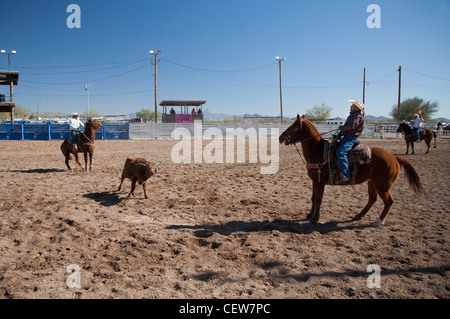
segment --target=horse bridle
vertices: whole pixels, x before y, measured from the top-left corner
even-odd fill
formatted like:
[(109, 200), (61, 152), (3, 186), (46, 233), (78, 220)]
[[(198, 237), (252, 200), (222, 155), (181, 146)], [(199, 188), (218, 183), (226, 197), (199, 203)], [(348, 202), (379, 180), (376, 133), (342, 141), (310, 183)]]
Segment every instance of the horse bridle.
[[(306, 165), (307, 169), (318, 169), (318, 179), (320, 183), (320, 175), (322, 166), (326, 164), (326, 162), (325, 162), (318, 164), (310, 163), (306, 163), (298, 148), (296, 144), (298, 142), (302, 143), (320, 136), (329, 133), (337, 131), (339, 129), (335, 129), (330, 131), (324, 132), (314, 136), (306, 138), (307, 139), (300, 139), (296, 142), (293, 142), (294, 145), (304, 165)], [(297, 132), (297, 130), (301, 130), (303, 125), (302, 121), (300, 121), (300, 127), (295, 129)], [(287, 133), (288, 138), (292, 140), (293, 140), (289, 133)]]
[[(299, 139), (298, 141), (291, 143), (295, 145), (297, 144), (295, 143), (301, 142), (299, 143), (305, 142), (307, 141), (323, 135), (329, 133), (337, 131), (339, 129), (335, 129), (335, 130), (328, 131), (326, 132), (320, 133), (317, 135), (310, 137), (307, 138), (302, 140), (303, 139)], [(302, 120), (300, 123), (300, 128), (298, 128), (298, 130), (301, 130), (303, 125)], [(287, 133), (288, 138), (292, 140), (293, 140), (289, 133)], [(297, 127), (296, 130), (297, 131)]]

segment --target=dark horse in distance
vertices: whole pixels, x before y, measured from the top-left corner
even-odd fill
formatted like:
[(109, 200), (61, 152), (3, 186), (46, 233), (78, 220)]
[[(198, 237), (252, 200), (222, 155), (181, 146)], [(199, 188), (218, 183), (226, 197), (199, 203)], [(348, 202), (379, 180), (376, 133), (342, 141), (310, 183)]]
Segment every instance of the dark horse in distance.
[[(414, 154), (414, 143), (416, 139), (416, 137), (412, 129), (406, 122), (401, 122), (397, 130), (398, 133), (403, 133), (407, 147), (406, 153), (407, 155), (409, 151), (409, 147), (411, 144), (411, 150), (412, 150), (411, 154)], [(430, 145), (431, 145), (431, 141), (434, 137), (435, 143), (434, 148), (436, 148), (436, 134), (434, 131), (427, 129), (422, 129), (419, 134), (421, 139), (425, 141), (427, 148), (426, 155), (429, 151)]]
[(61, 146), (61, 150), (65, 158), (65, 163), (68, 169), (71, 170), (69, 163), (70, 158), (70, 154), (73, 154), (78, 165), (83, 168), (78, 158), (78, 153), (83, 151), (85, 162), (85, 170), (88, 171), (88, 154), (90, 164), (89, 169), (92, 170), (92, 161), (93, 155), (95, 148), (95, 130), (102, 127), (102, 122), (89, 118), (85, 126), (84, 132), (80, 132), (77, 137), (77, 148), (75, 149), (72, 147), (71, 142), (72, 137), (65, 139)]
[[(420, 179), (416, 171), (410, 162), (406, 159), (392, 154), (380, 148), (370, 147), (371, 155), (370, 163), (358, 164), (358, 169), (356, 175), (352, 180), (342, 185), (360, 184), (367, 181), (369, 198), (368, 202), (361, 212), (354, 217), (361, 220), (366, 215), (377, 199), (377, 194), (383, 200), (384, 208), (379, 218), (374, 225), (384, 224), (389, 211), (394, 201), (389, 189), (393, 186), (399, 175), (402, 166), (411, 188), (416, 194), (423, 194), (424, 192)], [(279, 142), (287, 145), (301, 142), (303, 154), (307, 163), (308, 175), (312, 182), (313, 189), (312, 194), (312, 207), (310, 212), (307, 216), (313, 223), (318, 222), (320, 218), (320, 208), (322, 201), (325, 186), (331, 184), (326, 156), (324, 156), (324, 144), (329, 142), (323, 139), (313, 124), (302, 116), (297, 115), (295, 122), (280, 135)]]

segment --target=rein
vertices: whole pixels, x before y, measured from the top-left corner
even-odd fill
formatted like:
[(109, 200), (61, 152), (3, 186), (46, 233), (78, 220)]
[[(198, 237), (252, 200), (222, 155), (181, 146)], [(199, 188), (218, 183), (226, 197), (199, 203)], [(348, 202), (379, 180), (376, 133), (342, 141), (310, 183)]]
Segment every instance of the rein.
[(95, 143), (92, 141), (91, 140), (83, 131), (82, 135), (85, 137), (86, 137), (87, 140), (91, 143), (94, 148), (95, 148)]
[[(329, 163), (329, 159), (321, 163), (306, 163), (302, 156), (295, 142), (295, 143), (293, 143), (303, 163), (309, 171), (309, 169), (317, 169), (318, 175), (318, 180), (319, 184), (321, 181), (321, 177), (320, 179), (322, 167), (328, 163)], [(333, 132), (335, 132), (339, 129), (334, 129), (336, 130), (333, 130), (321, 133), (315, 136), (310, 137), (302, 140), (297, 141), (299, 142), (305, 142), (325, 134)], [(288, 133), (288, 138), (292, 139), (292, 138)]]
[[(330, 155), (330, 150), (328, 150), (328, 160), (325, 161), (321, 163), (306, 163), (297, 147), (296, 143), (297, 142), (293, 143), (300, 157), (308, 170), (311, 169), (317, 169), (318, 171), (318, 180), (319, 184), (321, 181), (321, 177), (320, 179), (322, 167), (327, 164), (329, 171), (330, 176), (331, 176)], [(301, 142), (307, 141), (309, 140), (325, 134), (338, 131), (340, 129), (337, 129), (322, 133), (321, 133), (315, 136), (307, 138), (303, 140), (298, 140)], [(342, 212), (337, 202), (336, 193), (335, 195), (334, 186), (332, 182), (331, 184), (335, 200), (335, 203), (340, 213), (342, 214)], [(288, 133), (288, 138), (292, 139), (290, 135)], [(302, 123), (299, 124), (302, 126)]]
[[(294, 142), (293, 143), (300, 157), (305, 165), (322, 165), (326, 163), (326, 162), (319, 164), (314, 164), (306, 163), (303, 158), (296, 144), (298, 142), (302, 143), (315, 138), (323, 135), (329, 133), (338, 131), (340, 129), (334, 129), (336, 130), (326, 131), (328, 132), (319, 133), (318, 135), (314, 136), (301, 140)], [(293, 140), (291, 136), (288, 134), (287, 133), (288, 138), (292, 140)], [(316, 168), (315, 166), (314, 168)]]

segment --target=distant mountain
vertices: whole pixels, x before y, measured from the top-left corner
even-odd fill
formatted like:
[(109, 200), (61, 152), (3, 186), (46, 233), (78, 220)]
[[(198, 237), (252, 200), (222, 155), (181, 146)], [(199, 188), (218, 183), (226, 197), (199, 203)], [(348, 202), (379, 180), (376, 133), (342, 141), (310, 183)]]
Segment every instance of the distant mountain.
[(442, 117), (437, 118), (433, 119), (438, 122), (449, 123), (450, 121), (450, 119)]
[(232, 115), (223, 113), (215, 113), (211, 112), (207, 109), (203, 109), (204, 119), (209, 120), (217, 120), (228, 119), (232, 118)]
[(366, 115), (365, 118), (366, 121), (381, 122), (386, 122), (392, 120), (391, 118), (382, 116), (378, 116)]
[[(211, 112), (207, 109), (204, 109), (203, 114), (204, 112), (204, 118), (208, 120), (219, 120), (228, 119), (232, 118), (233, 115), (228, 114), (224, 113), (215, 113)], [(365, 117), (366, 121), (385, 122), (391, 120), (391, 118), (386, 117), (382, 116), (378, 116), (366, 115)], [(254, 113), (256, 114), (251, 114), (237, 115), (244, 119), (247, 118), (253, 118), (264, 117), (264, 116)], [(290, 116), (286, 116), (285, 114), (284, 119), (290, 118), (292, 117)], [(447, 122), (450, 121), (450, 120), (447, 120)]]

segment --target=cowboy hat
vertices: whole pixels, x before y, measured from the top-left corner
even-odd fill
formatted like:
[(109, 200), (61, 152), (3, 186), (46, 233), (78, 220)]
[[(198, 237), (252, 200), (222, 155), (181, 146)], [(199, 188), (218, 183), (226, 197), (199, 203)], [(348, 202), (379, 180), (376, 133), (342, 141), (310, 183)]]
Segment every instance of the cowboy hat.
[(72, 115), (73, 116), (78, 116), (78, 113), (77, 112), (73, 112)]
[(365, 115), (365, 110), (364, 112), (365, 105), (359, 100), (347, 100), (357, 107), (362, 111), (363, 115)]

